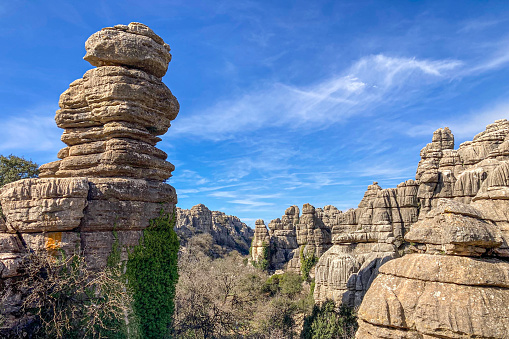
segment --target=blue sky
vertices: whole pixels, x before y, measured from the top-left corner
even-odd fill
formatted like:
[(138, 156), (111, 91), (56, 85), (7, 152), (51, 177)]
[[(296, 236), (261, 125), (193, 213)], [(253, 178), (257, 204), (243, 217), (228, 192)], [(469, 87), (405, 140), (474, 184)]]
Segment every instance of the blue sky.
[(472, 137), (496, 119), (509, 117), (509, 1), (455, 1), (128, 1), (30, 1), (0, 0), (0, 45), (1, 99), (0, 153), (24, 156), (40, 164), (55, 160), (57, 152), (63, 145), (59, 140), (61, 133), (53, 121), (59, 95), (76, 79), (92, 66), (83, 60), (85, 39), (103, 27), (135, 21), (147, 24), (171, 46), (173, 58), (164, 81), (181, 103), (181, 112), (159, 146), (177, 168), (169, 182), (177, 189), (180, 207), (186, 208), (202, 202), (212, 209), (236, 215), (251, 226), (258, 217), (268, 221), (282, 215), (286, 206), (310, 203), (317, 207), (332, 204), (343, 210), (358, 205), (368, 184), (377, 180), (384, 189), (414, 177), (420, 150), (429, 141), (435, 129), (449, 125), (456, 137), (456, 146)]

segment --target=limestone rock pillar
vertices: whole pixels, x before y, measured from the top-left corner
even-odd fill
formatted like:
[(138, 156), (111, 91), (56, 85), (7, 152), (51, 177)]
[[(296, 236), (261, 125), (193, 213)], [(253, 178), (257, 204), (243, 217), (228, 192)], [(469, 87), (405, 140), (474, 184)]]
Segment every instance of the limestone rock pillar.
[[(139, 23), (104, 28), (91, 36), (85, 43), (86, 53), (84, 59), (96, 67), (86, 72), (82, 78), (73, 82), (61, 96), (55, 118), (57, 125), (64, 130), (61, 139), (67, 146), (57, 153), (60, 160), (40, 166), (40, 178), (22, 180), (6, 185), (1, 189), (0, 198), (6, 221), (6, 229), (0, 235), (0, 239), (30, 248), (54, 251), (61, 249), (68, 253), (82, 252), (90, 266), (97, 269), (105, 266), (113, 241), (118, 241), (122, 249), (122, 259), (127, 259), (126, 248), (137, 244), (143, 229), (149, 226), (149, 220), (158, 216), (160, 212), (173, 213), (177, 199), (175, 189), (165, 182), (175, 167), (166, 160), (167, 155), (156, 147), (159, 137), (167, 131), (179, 110), (179, 103), (162, 81), (171, 59), (170, 47), (148, 27)], [(0, 262), (12, 268), (12, 256)]]

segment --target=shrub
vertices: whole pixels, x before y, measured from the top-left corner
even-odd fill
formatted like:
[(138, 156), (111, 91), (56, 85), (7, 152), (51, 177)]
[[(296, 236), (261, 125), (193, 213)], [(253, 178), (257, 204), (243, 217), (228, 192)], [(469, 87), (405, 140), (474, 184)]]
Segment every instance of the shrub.
[(279, 293), (290, 297), (294, 296), (302, 291), (302, 277), (299, 275), (291, 272), (287, 272), (283, 274), (275, 274), (268, 278), (264, 283), (261, 288), (262, 292), (272, 297)]
[[(88, 269), (83, 257), (77, 254), (67, 257), (62, 254), (58, 257), (53, 257), (45, 251), (28, 253), (23, 259), (22, 268), (23, 278), (16, 281), (11, 289), (2, 291), (2, 304), (9, 301), (10, 293), (16, 291), (21, 292), (22, 300), (20, 314), (31, 320), (30, 331), (31, 338), (113, 338), (118, 339), (127, 337), (127, 325), (125, 320), (130, 314), (132, 299), (126, 290), (126, 286), (119, 278), (120, 272), (110, 268), (97, 272), (93, 272)], [(14, 328), (8, 337), (14, 337), (19, 330)]]
[(149, 339), (154, 338), (169, 338), (174, 308), (175, 287), (178, 280), (178, 261), (179, 240), (173, 228), (175, 221), (175, 214), (170, 216), (161, 211), (160, 217), (150, 221), (150, 226), (143, 231), (143, 236), (140, 240), (140, 244), (134, 247), (133, 251), (129, 254), (126, 273), (129, 285), (133, 294), (134, 304), (134, 312), (140, 324), (140, 332), (143, 338)]
[(305, 318), (303, 330), (301, 334), (301, 339), (348, 339), (353, 338), (357, 329), (357, 323), (354, 310), (346, 306), (342, 305), (338, 308), (336, 308), (334, 302), (330, 300), (320, 306), (315, 305), (311, 315)]

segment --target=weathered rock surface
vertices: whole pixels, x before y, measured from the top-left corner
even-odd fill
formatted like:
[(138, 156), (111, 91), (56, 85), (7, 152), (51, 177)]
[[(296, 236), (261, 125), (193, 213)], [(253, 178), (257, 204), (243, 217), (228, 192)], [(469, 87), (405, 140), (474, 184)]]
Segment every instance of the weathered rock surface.
[[(330, 221), (336, 217), (340, 212), (332, 206), (327, 206), (323, 209), (316, 210), (311, 204), (304, 204), (302, 210), (302, 215), (299, 215), (300, 209), (296, 206), (292, 206), (286, 209), (284, 216), (273, 220), (269, 223), (269, 230), (261, 219), (257, 221), (253, 240), (251, 257), (253, 261), (258, 261), (263, 252), (264, 247), (269, 248), (269, 255), (270, 269), (275, 270), (286, 269), (300, 274), (301, 267), (301, 256), (313, 256), (317, 258), (321, 256), (331, 245), (331, 229), (329, 225)], [(327, 224), (323, 221), (326, 220)]]
[(265, 259), (265, 254), (268, 248), (270, 252), (270, 238), (269, 233), (262, 218), (255, 221), (255, 229), (251, 246), (251, 259), (256, 262), (258, 262), (263, 259)]
[(332, 227), (332, 240), (334, 244), (318, 261), (315, 271), (315, 287), (314, 294), (315, 302), (321, 303), (329, 299), (352, 306), (358, 306), (377, 274), (380, 266), (389, 260), (398, 256), (398, 248), (402, 243), (403, 232), (418, 218), (418, 208), (416, 196), (417, 190), (417, 185), (414, 180), (409, 180), (392, 189), (382, 189), (376, 182), (369, 186), (357, 209), (348, 211), (340, 215)]
[(412, 226), (410, 231), (404, 238), (412, 244), (409, 250), (413, 253), (387, 263), (379, 269), (379, 274), (368, 291), (359, 310), (359, 328), (356, 338), (507, 338), (509, 331), (509, 262), (493, 258), (496, 254), (494, 250), (503, 243), (503, 233), (493, 221), (483, 219), (483, 210), (451, 200), (439, 199), (436, 207), (421, 220)]
[(189, 238), (197, 234), (204, 233), (211, 234), (213, 239), (214, 243), (222, 247), (227, 251), (235, 250), (242, 254), (248, 254), (254, 231), (244, 223), (237, 216), (226, 215), (225, 213), (217, 211), (210, 211), (204, 204), (199, 204), (188, 210), (176, 208), (176, 220), (175, 229), (180, 236), (185, 239)]
[[(369, 186), (358, 208), (342, 212), (331, 206), (315, 210), (316, 225), (321, 223), (331, 230), (331, 238), (310, 236), (309, 230), (321, 227), (307, 226), (309, 217), (295, 225), (297, 241), (300, 246), (305, 243), (308, 248), (330, 248), (321, 255), (315, 269), (315, 282), (314, 299), (319, 303), (329, 299), (352, 306), (359, 306), (366, 292), (373, 282), (383, 264), (406, 253), (412, 248), (426, 249), (427, 253), (477, 256), (493, 255), (499, 258), (509, 257), (509, 122), (503, 118), (488, 126), (485, 131), (476, 135), (472, 141), (461, 144), (458, 149), (454, 149), (454, 136), (448, 127), (435, 131), (431, 142), (421, 150), (421, 160), (418, 165), (415, 180), (407, 180), (394, 188), (382, 189), (376, 182)], [(300, 271), (299, 250), (292, 242), (292, 234), (275, 233), (281, 228), (282, 220), (276, 219), (269, 224), (269, 237), (271, 245), (271, 264), (273, 268)], [(396, 338), (396, 332), (390, 332), (386, 338)], [(259, 232), (265, 234), (261, 227)]]
[[(0, 287), (9, 289), (9, 280), (20, 275), (19, 268), (21, 255), (28, 250), (44, 249), (57, 256), (62, 250), (68, 254), (83, 253), (88, 264), (95, 269), (105, 267), (114, 242), (118, 242), (122, 250), (121, 259), (127, 260), (127, 248), (137, 245), (144, 229), (149, 226), (149, 220), (158, 216), (160, 212), (173, 213), (177, 199), (175, 189), (164, 182), (171, 176), (174, 166), (166, 160), (166, 154), (155, 146), (179, 112), (179, 104), (171, 92), (161, 81), (171, 59), (169, 46), (148, 27), (139, 22), (102, 29), (87, 40), (85, 60), (98, 67), (87, 71), (83, 77), (73, 82), (61, 96), (55, 119), (58, 126), (64, 129), (62, 140), (67, 146), (58, 153), (60, 160), (41, 166), (39, 179), (25, 179), (5, 185), (0, 191), (0, 199), (5, 219), (0, 225)], [(13, 293), (11, 300), (0, 307), (0, 315), (7, 319), (0, 327), (11, 327), (19, 321), (14, 315), (20, 299)]]

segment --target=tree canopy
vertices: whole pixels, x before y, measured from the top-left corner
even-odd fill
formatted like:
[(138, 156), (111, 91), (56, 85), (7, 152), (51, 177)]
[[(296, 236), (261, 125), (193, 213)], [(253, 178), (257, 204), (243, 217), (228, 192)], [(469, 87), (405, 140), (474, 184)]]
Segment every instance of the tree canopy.
[(27, 160), (22, 157), (11, 155), (7, 157), (0, 155), (0, 187), (4, 185), (21, 179), (37, 177), (39, 173), (38, 169), (39, 165), (29, 160)]

